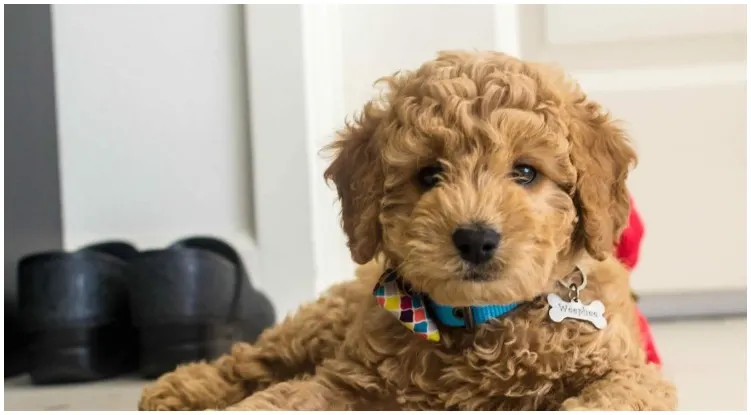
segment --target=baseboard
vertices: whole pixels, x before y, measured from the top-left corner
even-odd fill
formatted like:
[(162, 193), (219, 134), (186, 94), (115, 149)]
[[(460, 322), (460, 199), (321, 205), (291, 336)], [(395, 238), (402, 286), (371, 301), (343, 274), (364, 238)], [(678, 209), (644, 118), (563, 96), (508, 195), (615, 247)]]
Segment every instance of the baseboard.
[(646, 317), (651, 320), (671, 320), (728, 317), (746, 317), (747, 311), (747, 290), (724, 290), (722, 291), (674, 293), (644, 294), (639, 294), (639, 308)]

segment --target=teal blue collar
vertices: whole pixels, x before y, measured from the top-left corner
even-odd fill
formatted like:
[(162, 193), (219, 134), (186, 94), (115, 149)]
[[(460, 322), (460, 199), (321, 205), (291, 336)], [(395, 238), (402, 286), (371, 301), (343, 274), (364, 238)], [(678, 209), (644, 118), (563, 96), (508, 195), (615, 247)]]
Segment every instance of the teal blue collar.
[(501, 305), (497, 304), (472, 306), (459, 308), (451, 306), (437, 304), (431, 301), (428, 301), (430, 309), (435, 319), (445, 326), (454, 327), (462, 327), (471, 328), (477, 325), (483, 324), (491, 320), (500, 318), (509, 313), (518, 307), (519, 303)]
[(519, 303), (502, 305), (481, 305), (466, 307), (455, 307), (437, 304), (429, 299), (425, 294), (414, 291), (410, 285), (399, 277), (397, 273), (389, 269), (383, 275), (372, 291), (378, 304), (393, 315), (406, 327), (421, 337), (433, 341), (440, 341), (439, 329), (436, 322), (448, 327), (463, 327), (470, 328), (504, 316), (516, 308)]

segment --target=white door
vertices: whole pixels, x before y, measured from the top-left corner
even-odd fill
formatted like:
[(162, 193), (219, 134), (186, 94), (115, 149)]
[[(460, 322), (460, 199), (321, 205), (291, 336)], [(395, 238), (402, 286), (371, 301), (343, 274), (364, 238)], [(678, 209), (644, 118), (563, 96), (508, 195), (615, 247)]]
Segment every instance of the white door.
[(746, 290), (746, 5), (550, 5), (545, 6), (523, 6), (520, 11), (521, 55), (526, 58), (558, 62), (572, 72), (588, 93), (625, 121), (639, 152), (640, 162), (630, 182), (635, 201), (645, 220), (646, 230), (641, 261), (633, 276), (633, 287), (642, 294), (736, 289)]
[(521, 11), (523, 34), (522, 52), (526, 57), (560, 62), (580, 80), (584, 89), (627, 123), (640, 155), (640, 163), (632, 176), (631, 189), (647, 224), (642, 260), (633, 276), (633, 288), (642, 293), (705, 291), (735, 289), (746, 290), (746, 5), (660, 5), (598, 6), (551, 5), (523, 7)]

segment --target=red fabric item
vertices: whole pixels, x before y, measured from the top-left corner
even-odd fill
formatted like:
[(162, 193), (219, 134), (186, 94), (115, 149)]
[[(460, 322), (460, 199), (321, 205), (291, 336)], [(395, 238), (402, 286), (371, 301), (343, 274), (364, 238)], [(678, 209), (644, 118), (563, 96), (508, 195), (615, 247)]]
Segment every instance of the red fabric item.
[(641, 218), (634, 204), (633, 199), (631, 199), (631, 208), (627, 226), (622, 234), (619, 242), (616, 248), (616, 256), (630, 271), (634, 268), (638, 262), (641, 243), (644, 233), (644, 226)]
[(653, 336), (648, 322), (646, 318), (636, 306), (636, 311), (640, 330), (642, 337), (642, 343), (646, 353), (647, 363), (653, 363), (659, 366), (662, 364), (661, 359), (657, 351)]
[[(622, 235), (615, 249), (617, 258), (630, 270), (634, 268), (638, 262), (641, 244), (644, 234), (644, 224), (631, 198), (631, 208), (627, 226)], [(636, 306), (635, 310), (637, 317), (640, 331), (642, 336), (642, 340), (647, 356), (647, 362), (661, 365), (661, 360), (656, 348), (653, 336), (648, 322), (646, 318)]]

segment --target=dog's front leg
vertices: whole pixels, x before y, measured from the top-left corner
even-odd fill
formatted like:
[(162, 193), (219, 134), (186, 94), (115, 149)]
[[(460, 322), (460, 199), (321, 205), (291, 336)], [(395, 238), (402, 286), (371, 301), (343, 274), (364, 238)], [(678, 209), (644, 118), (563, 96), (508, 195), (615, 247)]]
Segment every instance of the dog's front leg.
[(259, 391), (227, 409), (231, 411), (280, 410), (352, 410), (354, 405), (352, 399), (343, 391), (322, 382), (314, 376), (307, 379), (292, 380), (276, 384), (266, 389)]
[(674, 385), (663, 377), (657, 367), (651, 364), (635, 364), (615, 368), (605, 376), (593, 382), (585, 387), (578, 396), (565, 400), (562, 405), (562, 409), (570, 411), (583, 410), (630, 410), (671, 411), (676, 410), (677, 402), (676, 390)]
[(368, 402), (377, 402), (385, 393), (385, 388), (380, 378), (355, 362), (344, 360), (328, 360), (315, 370), (317, 374), (300, 379), (291, 380), (275, 384), (248, 397), (227, 409), (232, 410), (318, 410), (334, 411), (355, 410), (368, 406)]

